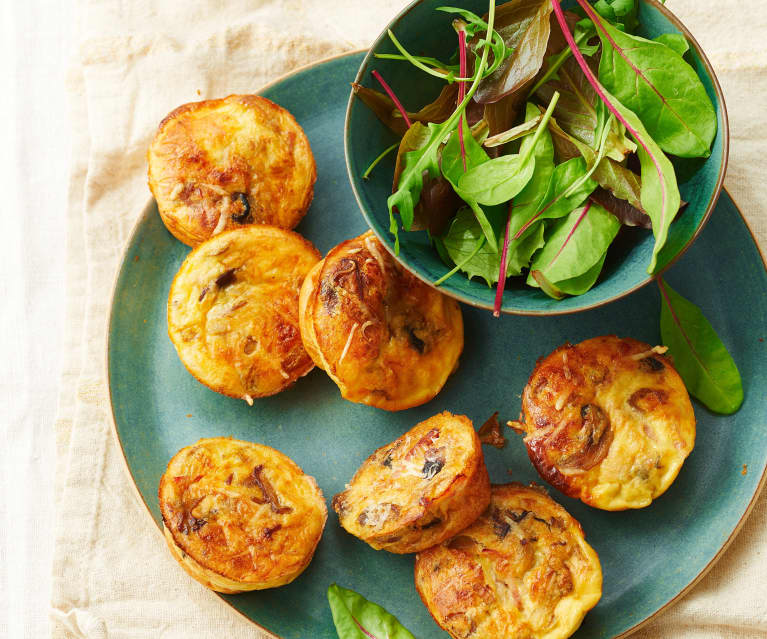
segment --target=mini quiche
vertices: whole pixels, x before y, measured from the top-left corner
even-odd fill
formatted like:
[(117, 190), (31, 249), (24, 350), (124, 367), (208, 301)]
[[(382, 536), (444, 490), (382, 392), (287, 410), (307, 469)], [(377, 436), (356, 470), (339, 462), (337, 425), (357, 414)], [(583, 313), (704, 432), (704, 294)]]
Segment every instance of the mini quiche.
[(287, 456), (267, 446), (221, 437), (202, 440), (181, 450), (171, 459), (159, 485), (159, 500), (164, 526), (164, 534), (171, 552), (188, 574), (207, 587), (222, 593), (236, 593), (280, 586), (291, 582), (308, 566), (321, 537), (327, 516), (324, 498), (314, 478), (307, 475)]
[(597, 508), (613, 511), (647, 506), (671, 485), (694, 446), (696, 422), (689, 396), (683, 382), (669, 359), (658, 352), (663, 350), (632, 339), (604, 336), (587, 340), (574, 346), (569, 344), (560, 347), (538, 363), (523, 392), (521, 417), (529, 457), (543, 478), (564, 493)]
[(570, 636), (580, 625), (585, 615), (600, 600), (602, 589), (602, 573), (598, 556), (585, 540), (580, 524), (540, 488), (511, 483), (493, 486), (490, 505), (472, 525), (453, 538), (418, 554), (415, 563), (415, 585), (424, 603), (438, 624), (456, 639), (563, 639)]
[(457, 533), (472, 523), (486, 507), (490, 498), (490, 486), (480, 441), (469, 418), (444, 412), (420, 423), (395, 441), (375, 451), (358, 470), (345, 490), (333, 498), (332, 506), (338, 515), (340, 523), (347, 531), (375, 548), (397, 553), (417, 552), (439, 543)]
[(463, 323), (460, 309), (456, 301), (445, 296), (404, 270), (389, 254), (370, 231), (333, 248), (305, 280), (299, 304), (301, 333), (306, 348), (317, 366), (325, 370), (338, 386), (344, 399), (392, 411), (405, 409), (428, 402), (440, 391), (450, 374), (456, 369), (463, 346)]
[(292, 230), (301, 220), (311, 203), (316, 175), (315, 161), (306, 135), (289, 112), (265, 98), (254, 95), (233, 95), (226, 98), (186, 104), (177, 108), (162, 121), (148, 152), (148, 170), (149, 186), (155, 198), (164, 224), (177, 239), (192, 247), (225, 230), (251, 223), (265, 223)]
[(252, 403), (251, 399), (275, 394), (287, 388), (313, 368), (313, 363), (303, 346), (298, 325), (298, 303), (299, 291), (304, 278), (321, 256), (309, 242), (296, 233), (268, 225), (251, 225), (217, 235), (193, 250), (186, 258), (171, 285), (168, 304), (168, 331), (179, 357), (191, 374), (214, 391)]

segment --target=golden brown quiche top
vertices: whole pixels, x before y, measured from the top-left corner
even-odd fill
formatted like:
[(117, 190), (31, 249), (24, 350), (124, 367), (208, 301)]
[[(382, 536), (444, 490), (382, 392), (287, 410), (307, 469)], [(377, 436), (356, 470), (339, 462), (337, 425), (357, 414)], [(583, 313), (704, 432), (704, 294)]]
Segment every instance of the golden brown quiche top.
[(267, 446), (221, 437), (202, 440), (179, 451), (171, 460), (160, 482), (159, 499), (164, 524), (177, 547), (203, 568), (230, 581), (261, 587), (281, 585), (297, 576), (308, 564), (322, 533), (327, 514), (322, 494), (314, 479), (306, 474), (287, 456)]
[(233, 95), (225, 98), (185, 104), (172, 111), (162, 122), (148, 152), (148, 168), (149, 186), (156, 199), (161, 217), (168, 228), (180, 241), (193, 246), (224, 230), (251, 223), (263, 223), (290, 229), (298, 224), (311, 203), (316, 173), (314, 158), (306, 135), (289, 112), (265, 98), (254, 95)]
[(676, 477), (685, 459), (693, 449), (695, 438), (695, 419), (688, 393), (671, 360), (646, 344), (633, 339), (604, 336), (587, 340), (577, 345), (563, 345), (538, 363), (523, 392), (522, 413), (529, 456), (543, 478), (566, 494), (598, 508), (613, 510), (644, 507), (668, 488)]
[(301, 298), (301, 326), (303, 338), (316, 363), (328, 373), (338, 385), (344, 398), (390, 410), (400, 410), (425, 403), (434, 397), (457, 366), (463, 346), (463, 325), (461, 311), (456, 301), (443, 295), (404, 270), (389, 254), (370, 231), (361, 236), (344, 242), (330, 251), (319, 268), (308, 277)]
[(483, 511), (490, 499), (490, 486), (480, 441), (468, 417), (443, 412), (420, 423), (396, 440), (376, 450), (360, 467), (344, 491), (334, 496), (332, 504), (343, 527), (375, 548), (401, 553), (416, 552), (440, 542), (465, 528)]
[(313, 368), (313, 362), (304, 349), (298, 325), (298, 295), (303, 278), (321, 257), (315, 248), (297, 233), (266, 225), (249, 225), (217, 235), (195, 249), (187, 256), (171, 286), (168, 305), (168, 324), (169, 334), (183, 363), (195, 377), (215, 391), (251, 402), (253, 398), (275, 394), (288, 387)]
[(455, 537), (416, 555), (415, 581), (418, 592), (437, 623), (455, 639), (565, 639), (577, 629), (587, 611), (594, 607), (601, 596), (602, 574), (598, 556), (586, 542), (580, 524), (540, 488), (511, 483), (506, 485), (493, 485), (491, 503), (477, 521)]

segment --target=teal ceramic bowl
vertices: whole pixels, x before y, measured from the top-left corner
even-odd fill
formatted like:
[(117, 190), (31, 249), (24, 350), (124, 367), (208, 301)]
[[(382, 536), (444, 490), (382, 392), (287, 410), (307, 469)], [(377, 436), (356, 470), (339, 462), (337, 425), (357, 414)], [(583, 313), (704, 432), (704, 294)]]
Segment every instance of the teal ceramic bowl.
[[(710, 64), (694, 37), (669, 10), (655, 0), (643, 0), (639, 6), (640, 36), (652, 38), (664, 33), (682, 33), (692, 45), (687, 57), (700, 77), (717, 111), (718, 128), (710, 157), (705, 160), (685, 160), (673, 158), (682, 199), (688, 203), (670, 229), (667, 241), (659, 256), (659, 273), (668, 268), (696, 239), (713, 210), (721, 190), (728, 157), (729, 135), (726, 109), (721, 88)], [(435, 10), (446, 0), (418, 0), (407, 7), (387, 25), (362, 62), (355, 81), (365, 86), (380, 88), (370, 72), (378, 70), (408, 109), (415, 110), (434, 99), (443, 85), (440, 80), (414, 69), (409, 63), (375, 58), (374, 53), (398, 53), (386, 34), (390, 28), (407, 50), (448, 60), (456, 48), (451, 22), (453, 16)], [(520, 278), (511, 279), (503, 296), (502, 312), (523, 315), (555, 315), (587, 310), (616, 300), (652, 281), (647, 271), (654, 242), (651, 231), (626, 227), (610, 248), (600, 279), (593, 288), (583, 295), (555, 301), (537, 289), (525, 286)], [(388, 230), (389, 216), (386, 202), (391, 190), (395, 158), (390, 153), (365, 181), (361, 176), (374, 158), (398, 139), (352, 92), (348, 106), (345, 125), (345, 149), (347, 168), (353, 191), (363, 216), (382, 243), (394, 254), (394, 241)], [(401, 249), (396, 258), (406, 268), (425, 282), (432, 283), (448, 270), (432, 246), (425, 231), (399, 233)], [(466, 304), (487, 309), (493, 309), (495, 289), (478, 280), (469, 280), (458, 273), (440, 286), (440, 290)], [(481, 15), (487, 12), (487, 0), (465, 0), (458, 4)], [(574, 3), (563, 2), (566, 8)]]

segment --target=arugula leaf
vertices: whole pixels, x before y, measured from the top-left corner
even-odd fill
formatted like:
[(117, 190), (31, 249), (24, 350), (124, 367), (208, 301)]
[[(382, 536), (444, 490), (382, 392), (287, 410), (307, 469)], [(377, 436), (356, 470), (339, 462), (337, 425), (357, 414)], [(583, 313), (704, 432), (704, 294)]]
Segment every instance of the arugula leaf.
[(697, 306), (674, 291), (662, 278), (657, 278), (662, 300), (660, 320), (660, 329), (663, 342), (668, 348), (676, 368), (690, 393), (697, 398), (712, 411), (723, 414), (732, 414), (739, 409), (743, 401), (743, 389), (740, 374), (731, 356), (711, 325)]
[(686, 39), (682, 34), (674, 33), (668, 33), (666, 34), (662, 34), (654, 39), (654, 41), (665, 45), (675, 51), (678, 55), (683, 56), (689, 51), (690, 47)]
[(537, 74), (542, 65), (550, 33), (550, 20), (551, 6), (548, 0), (512, 0), (498, 7), (496, 29), (503, 39), (506, 48), (513, 52), (494, 73), (483, 80), (476, 94), (476, 101), (482, 103), (492, 103), (519, 90)]
[(460, 178), (458, 185), (462, 191), (481, 204), (492, 205), (500, 204), (510, 200), (521, 191), (531, 178), (535, 169), (535, 157), (534, 153), (537, 142), (545, 130), (560, 95), (555, 93), (534, 135), (524, 139), (519, 153), (495, 158), (469, 170)]
[(599, 67), (599, 79), (606, 89), (645, 123), (649, 133), (663, 150), (681, 157), (708, 157), (717, 128), (716, 113), (701, 81), (691, 66), (674, 50), (663, 44), (621, 32), (597, 14), (585, 0), (577, 1), (594, 23), (602, 43), (602, 54)]
[[(424, 174), (431, 178), (435, 177), (439, 172), (438, 157), (439, 148), (458, 121), (476, 91), (486, 67), (489, 48), (484, 46), (480, 61), (476, 66), (474, 79), (464, 98), (449, 118), (440, 124), (428, 123), (429, 135), (424, 145), (417, 150), (404, 154), (404, 168), (398, 180), (396, 190), (387, 200), (390, 219), (390, 232), (395, 236), (395, 253), (399, 254), (399, 241), (397, 225), (393, 210), (398, 209), (405, 230), (410, 230), (414, 217), (414, 207), (420, 196), (423, 185)], [(492, 34), (495, 10), (495, 1), (490, 0), (487, 36), (488, 40)]]
[[(609, 246), (619, 229), (620, 224), (616, 218), (597, 204), (590, 203), (583, 207), (575, 210), (556, 223), (542, 250), (536, 254), (531, 265), (531, 272), (527, 281), (528, 285), (535, 287), (541, 286), (541, 277), (562, 293), (567, 292), (563, 287), (583, 293), (593, 284), (597, 277), (591, 278), (593, 268), (603, 260)], [(588, 274), (586, 281), (570, 282), (576, 278)], [(553, 297), (558, 297), (542, 285), (543, 290)]]
[[(642, 177), (641, 200), (643, 208), (651, 218), (655, 243), (648, 272), (653, 273), (657, 267), (657, 255), (665, 243), (670, 225), (679, 208), (681, 200), (673, 167), (671, 163), (654, 140), (647, 132), (639, 118), (606, 90), (596, 78), (580, 52), (567, 28), (559, 0), (551, 0), (558, 21), (578, 63), (589, 81), (606, 106), (626, 128), (628, 132), (637, 143)], [(577, 0), (583, 6), (583, 0)], [(588, 11), (594, 13), (589, 6)]]
[(328, 589), (327, 595), (334, 622), (339, 639), (415, 639), (414, 635), (409, 631), (392, 615), (382, 607), (366, 599), (354, 591), (332, 584)]

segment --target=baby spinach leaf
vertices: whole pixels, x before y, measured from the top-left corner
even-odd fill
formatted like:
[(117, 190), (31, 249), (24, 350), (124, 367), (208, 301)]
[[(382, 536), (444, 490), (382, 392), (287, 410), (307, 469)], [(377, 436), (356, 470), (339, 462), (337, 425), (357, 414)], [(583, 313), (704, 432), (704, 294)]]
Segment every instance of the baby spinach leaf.
[(714, 412), (731, 415), (739, 409), (743, 401), (743, 389), (740, 374), (733, 359), (709, 322), (698, 307), (672, 289), (662, 278), (658, 278), (662, 302), (660, 320), (660, 329), (663, 342), (668, 348), (674, 363), (689, 392)]
[(509, 201), (521, 191), (531, 178), (535, 169), (535, 148), (546, 127), (560, 95), (555, 93), (534, 135), (524, 139), (518, 154), (502, 156), (491, 160), (469, 170), (460, 179), (458, 183), (460, 190), (481, 204), (496, 205)]
[[(556, 223), (543, 248), (535, 256), (531, 265), (531, 273), (527, 280), (528, 284), (535, 287), (540, 286), (541, 279), (532, 273), (536, 272), (559, 291), (565, 292), (556, 285), (561, 282), (565, 282), (586, 274), (602, 259), (621, 225), (616, 218), (597, 204), (590, 203), (573, 211), (569, 215)], [(545, 285), (541, 288), (549, 294)]]
[[(517, 239), (521, 237), (536, 223), (544, 219), (551, 219), (560, 218), (569, 214), (585, 200), (598, 184), (589, 178), (582, 180), (587, 171), (585, 161), (580, 156), (557, 165), (554, 169), (544, 195), (533, 208), (528, 208), (522, 202), (518, 208), (515, 204), (515, 218), (524, 221), (514, 229), (513, 238)], [(578, 182), (577, 188), (572, 188)]]
[(701, 81), (691, 66), (674, 50), (663, 44), (621, 32), (597, 14), (585, 0), (577, 1), (595, 24), (602, 43), (602, 54), (599, 67), (599, 79), (606, 89), (645, 123), (647, 130), (663, 150), (681, 157), (707, 157), (717, 129), (716, 113)]
[[(477, 250), (477, 245), (484, 237), (479, 225), (469, 209), (461, 209), (452, 223), (448, 232), (443, 238), (443, 244), (451, 259), (469, 278), (482, 277), (490, 287), (498, 281), (501, 256), (497, 246), (494, 250), (485, 243)], [(522, 268), (529, 266), (531, 257), (544, 243), (544, 226), (540, 224), (521, 240), (510, 242), (507, 259), (507, 277), (521, 274)]]
[(689, 51), (690, 47), (686, 39), (682, 34), (674, 33), (668, 33), (666, 34), (662, 34), (654, 39), (654, 41), (665, 45), (675, 51), (678, 55), (683, 56)]
[[(622, 104), (601, 85), (576, 46), (572, 36), (568, 30), (559, 0), (551, 0), (554, 11), (575, 58), (589, 81), (605, 105), (625, 127), (627, 131), (637, 143), (642, 177), (641, 200), (643, 208), (651, 218), (655, 240), (654, 248), (648, 272), (652, 273), (656, 270), (658, 253), (666, 241), (669, 226), (677, 212), (681, 202), (673, 166), (654, 140), (647, 132), (639, 118), (629, 109)], [(586, 6), (591, 14), (596, 15), (582, 0), (578, 0), (579, 4)]]
[(328, 599), (333, 619), (339, 639), (415, 639), (414, 635), (409, 631), (392, 615), (382, 607), (366, 599), (354, 591), (332, 584), (328, 589)]
[(597, 263), (582, 275), (555, 283), (550, 282), (541, 271), (535, 270), (531, 271), (530, 277), (534, 280), (547, 295), (556, 299), (561, 299), (567, 295), (580, 295), (588, 291), (595, 283), (603, 267), (606, 256), (606, 252)]
[(495, 102), (507, 95), (514, 93), (535, 77), (542, 65), (550, 33), (550, 20), (551, 6), (549, 0), (511, 0), (497, 8), (497, 24), (496, 29), (501, 36), (507, 48), (513, 52), (494, 73), (483, 80), (476, 94), (477, 101), (481, 103)]
[[(546, 130), (541, 135), (535, 149), (535, 170), (531, 179), (513, 200), (513, 205), (510, 229), (511, 236), (518, 240), (522, 237), (522, 233), (517, 234), (521, 227), (525, 224), (543, 207), (555, 168), (554, 163), (554, 149), (550, 132)], [(533, 121), (538, 118), (535, 114), (538, 110), (534, 105), (528, 103), (527, 112), (528, 121)], [(525, 231), (532, 229), (531, 225)]]
[(647, 270), (651, 274), (656, 270), (658, 253), (665, 243), (670, 225), (679, 210), (681, 200), (673, 166), (654, 140), (647, 132), (639, 118), (631, 111), (625, 107), (613, 97), (606, 94), (628, 125), (627, 127), (639, 145), (638, 152), (641, 169), (641, 202), (643, 210), (650, 216), (655, 241), (652, 258)]
[[(462, 122), (464, 129), (464, 155), (461, 155), (460, 142), (457, 130), (452, 133), (442, 152), (441, 163), (442, 174), (450, 183), (456, 192), (471, 208), (488, 241), (488, 245), (492, 251), (497, 245), (496, 236), (485, 213), (471, 194), (460, 188), (459, 183), (464, 173), (489, 161), (489, 157), (471, 134), (464, 118)], [(466, 169), (464, 169), (464, 156), (465, 158)]]

